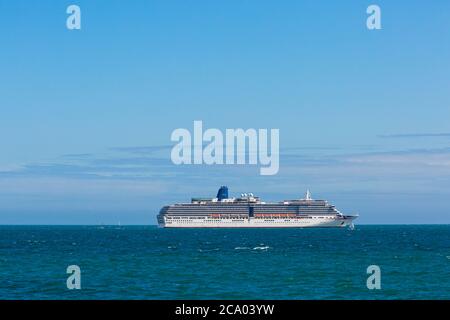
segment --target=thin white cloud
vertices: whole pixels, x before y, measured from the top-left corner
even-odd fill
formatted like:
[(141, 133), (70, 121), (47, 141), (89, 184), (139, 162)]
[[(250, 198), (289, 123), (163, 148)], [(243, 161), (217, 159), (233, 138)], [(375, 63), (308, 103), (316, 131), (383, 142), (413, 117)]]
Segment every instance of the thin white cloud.
[(394, 134), (390, 134), (380, 135), (377, 137), (384, 138), (424, 138), (443, 137), (450, 137), (450, 133), (445, 132), (443, 133), (412, 133)]
[(19, 172), (25, 169), (24, 168), (22, 165), (16, 164), (9, 164), (5, 165), (0, 165), (0, 173), (8, 173)]

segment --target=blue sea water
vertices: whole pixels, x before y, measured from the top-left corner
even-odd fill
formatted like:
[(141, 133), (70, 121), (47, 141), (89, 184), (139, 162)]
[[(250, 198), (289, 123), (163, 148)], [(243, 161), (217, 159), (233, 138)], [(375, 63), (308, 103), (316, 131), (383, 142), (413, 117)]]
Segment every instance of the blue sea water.
[[(450, 299), (450, 225), (378, 225), (374, 226), (356, 226), (356, 230), (338, 229), (159, 229), (153, 226), (0, 226), (0, 299), (7, 299)], [(77, 264), (81, 269), (81, 290), (68, 290), (66, 286), (66, 267)], [(381, 269), (381, 290), (368, 290), (366, 285), (368, 265), (378, 265)]]

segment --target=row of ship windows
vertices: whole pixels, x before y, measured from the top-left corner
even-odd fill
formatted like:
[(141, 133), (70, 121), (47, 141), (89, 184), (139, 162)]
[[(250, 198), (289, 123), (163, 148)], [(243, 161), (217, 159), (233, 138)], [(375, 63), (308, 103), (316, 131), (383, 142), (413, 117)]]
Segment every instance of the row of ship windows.
[[(247, 219), (229, 219), (223, 220), (218, 218), (216, 219), (211, 219), (205, 220), (205, 222), (209, 222), (214, 223), (212, 222), (217, 222), (217, 220), (221, 220), (221, 222), (233, 222), (244, 221)], [(263, 220), (269, 222), (279, 222), (282, 220), (282, 222), (287, 221), (292, 221), (289, 219), (270, 219), (258, 217), (254, 219)], [(293, 219), (292, 220), (305, 219), (332, 219), (335, 217), (300, 217)], [(178, 221), (176, 222), (193, 222), (195, 218), (186, 219), (174, 218), (172, 218)]]
[(256, 210), (264, 210), (268, 209), (275, 210), (305, 210), (326, 209), (334, 209), (331, 207), (322, 206), (310, 207), (278, 207), (274, 206), (268, 207), (269, 206), (259, 207), (249, 207), (245, 206), (239, 207), (225, 207), (221, 208), (207, 207), (203, 207), (193, 206), (191, 207), (177, 207), (163, 208), (166, 210), (245, 210), (249, 208), (253, 208)]
[(330, 210), (334, 209), (330, 207), (304, 207), (299, 208), (291, 207), (292, 208), (284, 207), (241, 207), (237, 208), (231, 207), (218, 208), (210, 207), (192, 207), (188, 208), (180, 207), (173, 207), (169, 208), (164, 208), (164, 210), (246, 210), (250, 208), (252, 208), (255, 210), (289, 210), (293, 211), (298, 210), (325, 210), (332, 209)]
[[(230, 205), (229, 203), (209, 203), (211, 204), (200, 205), (200, 207), (214, 207), (218, 206), (222, 207), (239, 208), (246, 208), (250, 207), (259, 208), (265, 207), (264, 208), (286, 207), (291, 208), (296, 208), (300, 207), (301, 208), (328, 207), (332, 207), (333, 206), (322, 204), (312, 204), (310, 205), (306, 204), (302, 205), (296, 204), (268, 204), (254, 205), (250, 206), (246, 204), (234, 204)], [(183, 204), (181, 205), (177, 205), (169, 206), (172, 208), (194, 208), (199, 207), (199, 204)]]
[[(192, 220), (198, 219), (203, 220), (212, 220), (231, 219), (247, 219), (247, 216), (238, 218), (220, 217), (190, 217), (187, 219)], [(332, 219), (336, 216), (325, 217), (321, 216), (320, 217), (303, 216), (299, 216), (294, 218), (295, 219), (313, 219), (311, 218), (318, 219)], [(177, 217), (165, 217), (169, 220), (173, 219), (176, 220), (185, 219), (187, 218)], [(267, 217), (254, 217), (254, 219), (267, 219)]]
[[(198, 216), (201, 220), (201, 218), (205, 218), (208, 216), (227, 216), (242, 217), (247, 218), (249, 214), (245, 213), (239, 213), (241, 214), (233, 213), (229, 213), (225, 212), (219, 213), (212, 212), (214, 213), (201, 213), (197, 212), (187, 213), (180, 213), (172, 212), (174, 213), (166, 214), (166, 216), (171, 216), (188, 217)], [(252, 214), (255, 216), (262, 215), (276, 215), (274, 216), (283, 215), (333, 215), (333, 216), (337, 214), (336, 212), (310, 212), (292, 213), (282, 212), (272, 213), (268, 212), (260, 213), (256, 212)]]
[[(275, 220), (265, 219), (264, 222), (271, 222), (278, 223), (287, 222), (291, 222), (291, 220)], [(230, 221), (222, 221), (222, 223), (228, 223), (241, 222), (245, 222), (245, 220), (232, 220)], [(176, 221), (178, 222), (193, 223), (193, 221), (187, 220), (179, 220), (181, 221)], [(211, 223), (218, 223), (215, 221), (206, 221), (204, 222)]]
[[(286, 219), (282, 220), (266, 219), (263, 219), (265, 223), (266, 222), (280, 223), (289, 222), (298, 222), (295, 220)], [(230, 221), (222, 221), (222, 223), (228, 223), (241, 222), (245, 222), (245, 220), (232, 220)], [(192, 223), (194, 222), (191, 220), (179, 220), (175, 222)], [(217, 221), (206, 221), (204, 222), (211, 223), (217, 223)], [(172, 222), (167, 222), (170, 223)]]
[[(234, 219), (230, 221), (221, 221), (226, 223), (239, 222), (245, 222), (245, 220), (241, 219), (243, 220), (236, 220)], [(180, 222), (193, 223), (193, 220), (178, 220), (175, 222)], [(215, 223), (218, 221), (207, 221), (209, 220), (203, 222), (211, 223)]]
[(201, 209), (201, 210), (205, 209), (236, 210), (241, 210), (251, 208), (253, 208), (257, 210), (274, 209), (279, 209), (283, 210), (284, 209), (290, 210), (303, 209), (331, 209), (334, 207), (326, 206), (256, 206), (252, 207), (246, 206), (235, 206), (231, 207), (229, 206), (218, 208), (217, 208), (213, 206), (200, 206), (196, 205), (194, 206), (177, 206), (165, 208), (163, 209), (168, 209), (172, 210), (177, 209), (190, 210)]

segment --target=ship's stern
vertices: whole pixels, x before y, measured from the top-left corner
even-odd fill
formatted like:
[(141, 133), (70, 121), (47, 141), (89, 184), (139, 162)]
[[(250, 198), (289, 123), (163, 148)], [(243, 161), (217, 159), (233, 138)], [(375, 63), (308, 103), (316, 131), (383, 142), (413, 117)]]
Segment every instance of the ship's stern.
[(164, 215), (159, 214), (158, 213), (157, 218), (158, 227), (163, 228), (165, 227), (165, 224)]
[(158, 227), (163, 228), (166, 226), (165, 216), (168, 210), (169, 206), (166, 206), (162, 208), (157, 216), (157, 219)]

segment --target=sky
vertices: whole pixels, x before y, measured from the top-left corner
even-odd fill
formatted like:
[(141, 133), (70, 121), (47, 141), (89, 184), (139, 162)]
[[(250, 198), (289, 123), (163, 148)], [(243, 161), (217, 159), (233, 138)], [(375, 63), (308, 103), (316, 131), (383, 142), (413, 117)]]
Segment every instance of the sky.
[[(215, 196), (219, 185), (229, 185), (231, 196), (250, 191), (270, 201), (298, 198), (309, 188), (314, 198), (326, 199), (345, 213), (358, 213), (361, 224), (430, 223), (450, 223), (450, 107), (450, 2), (445, 0), (425, 1), (258, 1), (254, 0), (206, 1), (12, 1), (0, 0), (0, 224), (117, 224), (156, 224), (155, 216), (163, 205), (187, 201), (193, 196)], [(205, 128), (275, 128), (280, 130), (280, 170), (276, 176), (261, 176), (257, 165), (176, 165), (171, 162), (171, 133), (178, 128), (193, 130), (193, 120), (202, 120)], [(81, 30), (68, 30), (66, 9), (71, 3), (81, 7)], [(366, 8), (375, 3), (381, 8), (381, 30), (368, 30)]]

